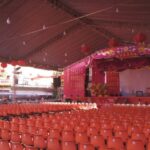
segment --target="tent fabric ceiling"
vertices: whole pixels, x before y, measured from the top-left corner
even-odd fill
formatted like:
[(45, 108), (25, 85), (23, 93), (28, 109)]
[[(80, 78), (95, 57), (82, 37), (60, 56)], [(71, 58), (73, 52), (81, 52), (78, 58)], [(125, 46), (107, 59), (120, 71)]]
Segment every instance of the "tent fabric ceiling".
[[(7, 61), (23, 59), (29, 64), (43, 65), (53, 69), (62, 68), (81, 59), (86, 56), (80, 51), (80, 46), (84, 43), (90, 46), (90, 54), (100, 49), (107, 47), (108, 40), (113, 37), (117, 38), (123, 44), (132, 44), (132, 38), (135, 33), (142, 32), (146, 34), (149, 43), (150, 25), (150, 0), (125, 0), (127, 1), (111, 0), (108, 1), (104, 0), (67, 0), (0, 0), (0, 57), (1, 61)], [(86, 15), (85, 17), (81, 17), (82, 15)], [(79, 20), (75, 17), (80, 17)], [(99, 13), (92, 13), (97, 11)], [(8, 18), (10, 22), (7, 22)]]

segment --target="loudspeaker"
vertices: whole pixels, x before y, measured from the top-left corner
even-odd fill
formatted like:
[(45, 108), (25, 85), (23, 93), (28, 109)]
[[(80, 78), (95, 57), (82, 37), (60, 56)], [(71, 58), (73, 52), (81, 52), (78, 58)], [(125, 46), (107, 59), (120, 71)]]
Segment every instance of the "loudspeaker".
[(56, 88), (61, 86), (61, 81), (60, 77), (56, 77), (58, 78), (53, 78), (53, 86)]

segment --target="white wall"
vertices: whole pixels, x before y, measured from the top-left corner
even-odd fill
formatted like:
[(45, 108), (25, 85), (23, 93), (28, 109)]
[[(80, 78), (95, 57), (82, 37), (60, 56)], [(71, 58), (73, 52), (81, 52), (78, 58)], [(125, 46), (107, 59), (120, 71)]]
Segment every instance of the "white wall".
[(145, 93), (147, 92), (147, 88), (150, 88), (150, 70), (148, 69), (144, 69), (144, 68), (142, 69), (135, 69), (131, 70), (129, 69), (122, 72), (120, 72), (120, 92), (124, 95), (135, 95), (135, 92), (138, 91), (143, 91)]

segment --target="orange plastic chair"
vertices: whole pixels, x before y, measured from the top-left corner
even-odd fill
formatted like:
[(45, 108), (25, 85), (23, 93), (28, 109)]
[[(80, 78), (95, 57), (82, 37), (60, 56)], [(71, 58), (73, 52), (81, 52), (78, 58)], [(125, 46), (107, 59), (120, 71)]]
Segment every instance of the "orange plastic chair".
[(125, 130), (121, 131), (116, 131), (115, 133), (115, 137), (118, 137), (122, 139), (122, 141), (126, 143), (128, 140), (128, 135), (127, 131), (123, 131)]
[(114, 150), (116, 149), (110, 148), (100, 148), (97, 150)]
[(139, 127), (135, 126), (129, 126), (128, 129), (128, 135), (131, 136), (132, 134), (132, 133), (136, 132), (140, 132), (140, 131)]
[(60, 132), (61, 131), (52, 129), (50, 130), (49, 131), (49, 136), (47, 137), (54, 138), (60, 139)]
[(28, 129), (27, 129), (29, 134), (36, 135), (37, 133), (37, 128), (32, 126), (29, 126)]
[(10, 130), (15, 132), (19, 132), (19, 125), (14, 123), (11, 123), (11, 127)]
[(48, 142), (44, 139), (45, 138), (39, 135), (35, 135), (34, 138), (34, 147), (42, 149), (46, 148), (46, 144), (48, 144), (45, 142)]
[(41, 129), (38, 129), (37, 134), (43, 136), (45, 138), (49, 137), (48, 136), (48, 130), (43, 128), (39, 128)]
[(69, 131), (64, 131), (62, 132), (62, 136), (61, 140), (64, 141), (75, 141), (75, 137), (73, 132)]
[(147, 150), (150, 150), (150, 141), (147, 145)]
[(17, 132), (11, 132), (11, 142), (20, 143), (21, 141), (21, 137), (19, 133)]
[(21, 138), (23, 139), (21, 140), (24, 145), (27, 146), (32, 146), (33, 144), (33, 136), (31, 134), (25, 133), (23, 134), (22, 134)]
[(27, 122), (27, 126), (34, 127), (35, 125), (35, 120), (33, 119), (28, 119)]
[(131, 139), (132, 138), (134, 140), (141, 140), (145, 145), (147, 141), (145, 136), (144, 133), (132, 133)]
[(19, 125), (26, 125), (27, 121), (26, 123), (26, 119), (19, 119)]
[(76, 149), (76, 144), (73, 142), (64, 141), (63, 143), (62, 141), (62, 150), (76, 150), (77, 148)]
[(104, 123), (101, 125), (101, 129), (112, 129), (112, 127), (110, 123)]
[(8, 130), (2, 129), (1, 132), (1, 137), (4, 141), (5, 140), (9, 141), (11, 138), (10, 131)]
[(135, 140), (129, 139), (131, 140), (128, 140), (127, 146), (127, 150), (145, 150), (144, 145), (144, 143), (140, 140)]
[(50, 138), (48, 138), (47, 145), (47, 149), (50, 150), (61, 150), (61, 147), (58, 139)]
[(23, 124), (20, 124), (19, 127), (19, 132), (22, 133), (27, 133), (28, 131), (27, 126)]
[(40, 121), (36, 121), (35, 126), (39, 128), (42, 128), (43, 127), (43, 123), (41, 119)]
[(75, 129), (76, 134), (77, 133), (86, 132), (86, 129), (80, 126), (76, 126)]
[(8, 141), (4, 141), (0, 140), (0, 150), (11, 150), (11, 149), (10, 145)]
[(107, 138), (112, 136), (112, 130), (110, 129), (101, 129), (100, 134), (101, 135), (105, 138), (103, 139), (107, 139)]
[(73, 131), (73, 127), (70, 125), (64, 125), (63, 131), (71, 131), (69, 132)]
[(95, 150), (94, 146), (93, 146), (90, 144), (80, 144), (79, 146), (79, 150)]
[(86, 133), (76, 133), (75, 135), (75, 139), (76, 143), (89, 143), (89, 141), (88, 137)]
[(95, 147), (104, 148), (105, 146), (105, 141), (103, 137), (99, 135), (94, 135), (96, 136), (91, 136), (90, 139), (90, 143)]
[(118, 124), (114, 126), (114, 130), (115, 132), (120, 131), (126, 131), (125, 127), (123, 125), (119, 124)]
[(11, 123), (17, 124), (19, 122), (19, 118), (12, 118)]
[(87, 134), (88, 136), (97, 135), (99, 134), (99, 131), (95, 128), (91, 127), (88, 127), (87, 130)]
[(10, 123), (9, 121), (4, 121), (3, 125), (3, 129), (9, 130), (11, 128)]
[(25, 148), (21, 145), (23, 144), (17, 143), (11, 143), (11, 150), (23, 150)]
[(25, 147), (25, 149), (23, 150), (38, 150), (38, 148), (32, 147)]
[(3, 129), (4, 127), (4, 121), (2, 120), (0, 120), (0, 129)]
[(107, 146), (109, 147), (107, 148), (114, 148), (116, 150), (124, 150), (125, 149), (123, 143), (122, 139), (117, 137), (109, 137)]
[(143, 133), (144, 133), (146, 138), (148, 138), (150, 134), (150, 127), (146, 127), (143, 129)]

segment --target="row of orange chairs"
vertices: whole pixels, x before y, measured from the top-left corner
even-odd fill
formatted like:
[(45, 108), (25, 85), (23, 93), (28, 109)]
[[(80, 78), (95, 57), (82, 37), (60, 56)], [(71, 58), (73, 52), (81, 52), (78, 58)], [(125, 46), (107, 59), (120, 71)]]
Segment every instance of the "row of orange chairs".
[(129, 150), (150, 150), (150, 135), (149, 137), (150, 129), (150, 108), (128, 107), (124, 107), (112, 106), (100, 109), (84, 110), (79, 110), (67, 112), (63, 112), (55, 114), (42, 114), (41, 116), (35, 115), (28, 118), (23, 118), (15, 117), (10, 121), (6, 121), (2, 120), (0, 123), (0, 131), (1, 145), (0, 149), (7, 145), (7, 147), (12, 149), (14, 143), (19, 146), (18, 150), (21, 150), (21, 147), (24, 148), (37, 149), (37, 148), (53, 150), (75, 150), (77, 149), (82, 150), (86, 149), (89, 150), (100, 149)]
[[(3, 142), (10, 147), (12, 143), (17, 143), (17, 144), (27, 148), (43, 148), (55, 150), (56, 149), (62, 150), (76, 149), (77, 147), (81, 150), (83, 149), (87, 149), (91, 150), (97, 148), (101, 149), (112, 148), (117, 150), (124, 149), (131, 150), (135, 149), (139, 150), (150, 149), (149, 142), (150, 125), (149, 121), (150, 115), (149, 116), (150, 108), (129, 107), (125, 107), (111, 106), (106, 108), (90, 110), (81, 110), (75, 111), (65, 112), (54, 114), (43, 114), (40, 116), (30, 116), (29, 118), (23, 119), (18, 117), (14, 118), (10, 121), (1, 121), (0, 125), (1, 131), (0, 136), (3, 144)], [(26, 139), (26, 141), (23, 140)]]
[(59, 111), (69, 110), (76, 109), (80, 109), (83, 104), (76, 104), (78, 103), (74, 104), (74, 103), (68, 105), (68, 103), (62, 103), (64, 104), (51, 102), (50, 103), (36, 104), (32, 103), (18, 104), (4, 104), (0, 105), (0, 116), (16, 115), (27, 114), (36, 113), (40, 113), (54, 111), (54, 112)]

